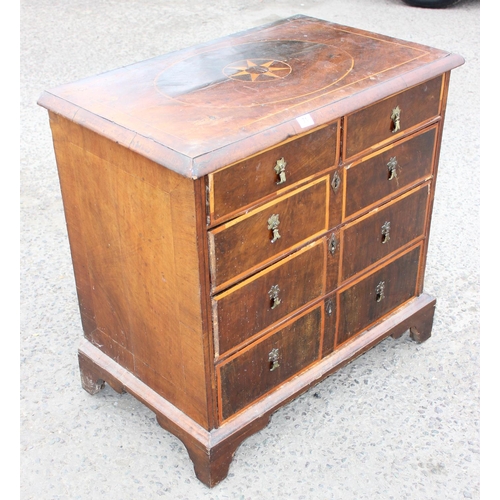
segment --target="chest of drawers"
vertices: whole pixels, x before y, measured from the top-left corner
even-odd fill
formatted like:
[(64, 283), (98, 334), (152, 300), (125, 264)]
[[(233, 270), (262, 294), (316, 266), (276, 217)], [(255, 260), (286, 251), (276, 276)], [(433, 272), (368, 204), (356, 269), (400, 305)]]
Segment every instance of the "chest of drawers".
[(160, 425), (177, 436), (186, 446), (200, 480), (211, 487), (226, 477), (233, 454), (242, 441), (266, 425), (272, 412), (391, 334), (396, 338), (409, 329), (414, 340), (425, 341), (431, 333), (435, 299), (423, 292), (425, 261), (450, 71), (463, 63), (461, 56), (304, 16), (296, 16), (269, 25), (79, 81), (43, 93), (38, 104), (48, 109), (60, 181), (84, 334), (78, 354), (83, 388), (94, 395), (106, 383), (119, 392), (127, 391), (155, 412)]

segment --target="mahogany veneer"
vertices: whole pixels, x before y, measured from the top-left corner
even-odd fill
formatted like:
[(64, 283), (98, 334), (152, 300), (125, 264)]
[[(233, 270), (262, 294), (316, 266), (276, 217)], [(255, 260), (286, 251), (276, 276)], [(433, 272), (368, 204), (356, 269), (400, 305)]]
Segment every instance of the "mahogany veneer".
[(426, 254), (450, 71), (463, 63), (462, 57), (431, 48), (299, 15), (278, 22), (59, 87), (43, 93), (38, 103), (49, 111), (84, 333), (79, 359), (83, 388), (94, 395), (106, 382), (119, 392), (127, 391), (156, 413), (159, 424), (183, 441), (200, 480), (211, 487), (226, 477), (233, 454), (241, 441), (267, 424), (271, 413), (388, 336), (398, 337), (408, 330), (419, 343), (431, 335), (435, 299), (423, 292)]

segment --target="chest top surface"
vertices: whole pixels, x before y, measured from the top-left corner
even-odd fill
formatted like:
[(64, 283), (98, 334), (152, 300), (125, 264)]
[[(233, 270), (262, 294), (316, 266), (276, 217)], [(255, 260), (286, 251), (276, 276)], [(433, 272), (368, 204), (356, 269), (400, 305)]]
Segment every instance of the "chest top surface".
[(54, 112), (91, 129), (187, 177), (197, 178), (292, 136), (314, 128), (370, 103), (449, 70), (464, 63), (460, 56), (432, 48), (304, 16), (295, 16), (265, 26), (134, 64), (58, 87), (43, 93), (38, 103)]

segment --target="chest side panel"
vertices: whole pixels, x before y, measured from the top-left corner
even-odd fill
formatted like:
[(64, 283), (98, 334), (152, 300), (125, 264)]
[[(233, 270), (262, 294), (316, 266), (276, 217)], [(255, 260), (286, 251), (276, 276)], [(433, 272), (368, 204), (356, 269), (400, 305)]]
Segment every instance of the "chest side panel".
[(51, 122), (79, 298), (86, 336), (91, 342), (200, 424), (207, 426), (207, 397), (205, 379), (199, 263), (196, 232), (196, 207), (193, 181), (180, 176), (60, 117), (52, 114)]

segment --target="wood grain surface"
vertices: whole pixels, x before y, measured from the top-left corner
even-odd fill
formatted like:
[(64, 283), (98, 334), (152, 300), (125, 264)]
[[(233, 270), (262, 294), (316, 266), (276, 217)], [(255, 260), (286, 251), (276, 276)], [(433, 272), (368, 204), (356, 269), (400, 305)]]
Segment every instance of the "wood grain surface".
[[(265, 26), (121, 68), (52, 89), (44, 93), (39, 100), (40, 104), (121, 144), (184, 176), (196, 178), (257, 153), (299, 134), (331, 122), (339, 117), (422, 81), (430, 79), (463, 63), (462, 57), (436, 49), (304, 16), (295, 16)], [(351, 155), (363, 148), (355, 142)], [(307, 40), (299, 35), (307, 32)]]
[(51, 114), (51, 123), (64, 203), (78, 293), (86, 337), (146, 383), (202, 425), (208, 426), (206, 381), (200, 282), (199, 250), (197, 242), (194, 182), (164, 168), (104, 138), (57, 115)]

